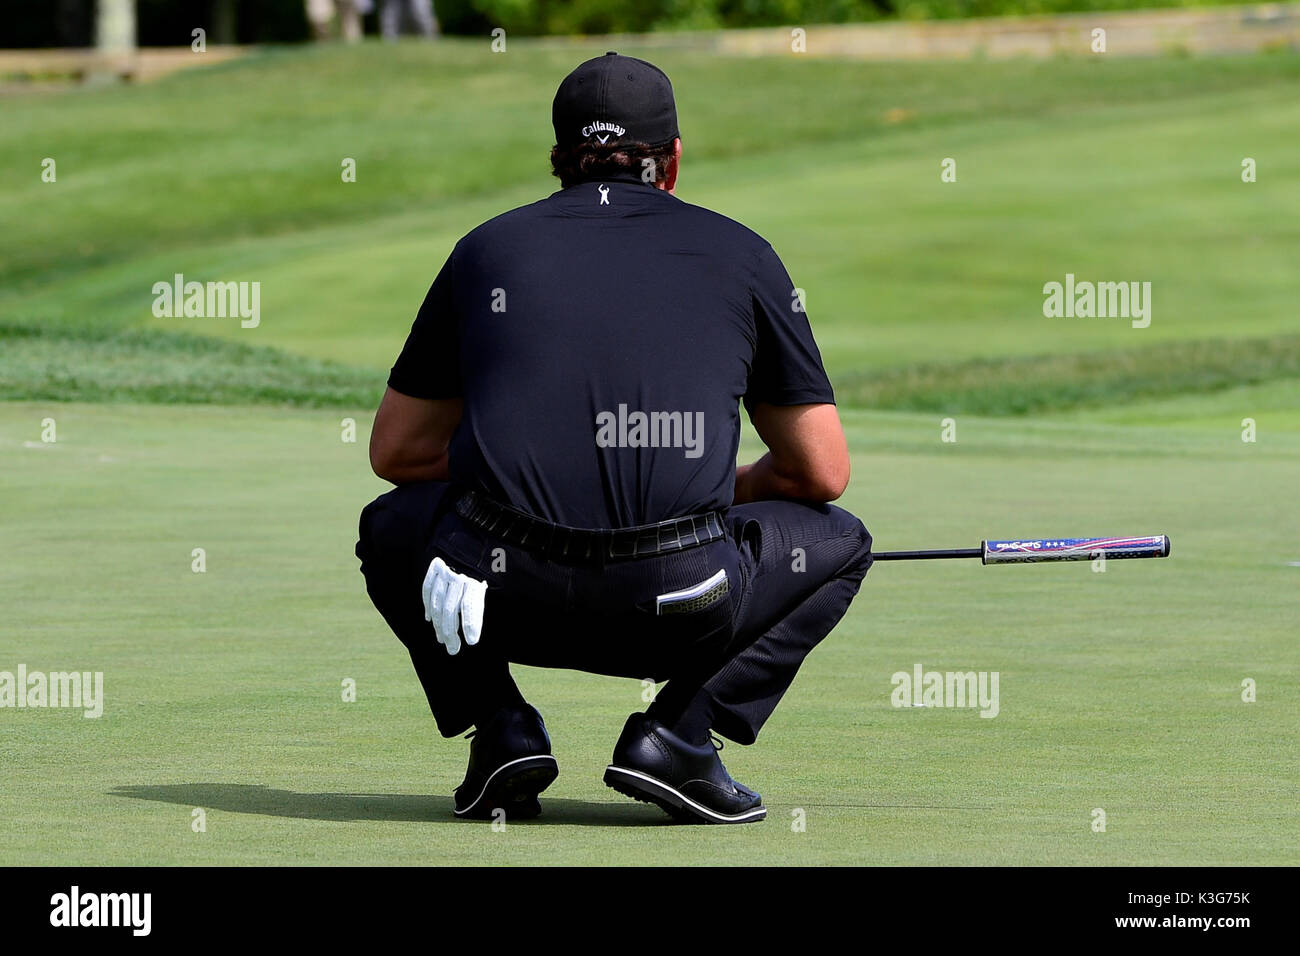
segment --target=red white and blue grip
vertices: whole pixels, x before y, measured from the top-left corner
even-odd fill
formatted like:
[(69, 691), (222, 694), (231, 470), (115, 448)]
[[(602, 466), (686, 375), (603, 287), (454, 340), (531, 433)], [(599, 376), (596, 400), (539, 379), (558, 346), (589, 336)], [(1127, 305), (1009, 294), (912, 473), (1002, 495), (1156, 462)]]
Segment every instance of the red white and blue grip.
[(1166, 557), (1170, 554), (1170, 539), (1166, 535), (1086, 538), (989, 540), (983, 542), (983, 564), (1091, 560), (1103, 555), (1107, 559), (1124, 559)]

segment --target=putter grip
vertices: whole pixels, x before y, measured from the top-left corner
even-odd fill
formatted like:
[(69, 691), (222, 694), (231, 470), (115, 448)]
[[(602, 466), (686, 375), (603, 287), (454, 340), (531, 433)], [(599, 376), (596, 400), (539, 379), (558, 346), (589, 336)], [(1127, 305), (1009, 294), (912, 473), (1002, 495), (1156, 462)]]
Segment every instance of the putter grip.
[(1087, 538), (990, 540), (983, 542), (983, 564), (1091, 560), (1101, 555), (1108, 559), (1124, 559), (1166, 557), (1170, 554), (1170, 539), (1165, 535), (1153, 536)]

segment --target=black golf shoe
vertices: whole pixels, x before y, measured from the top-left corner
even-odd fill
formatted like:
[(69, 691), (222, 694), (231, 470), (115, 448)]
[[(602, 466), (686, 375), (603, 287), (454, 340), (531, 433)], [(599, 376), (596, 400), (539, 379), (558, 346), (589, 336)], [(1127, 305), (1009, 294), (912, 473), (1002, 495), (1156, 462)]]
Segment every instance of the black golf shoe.
[(699, 746), (690, 744), (647, 715), (639, 713), (630, 716), (615, 747), (612, 763), (605, 770), (604, 783), (618, 792), (638, 800), (655, 804), (681, 822), (718, 824), (756, 822), (766, 816), (760, 795), (731, 779), (711, 741)]
[(558, 777), (558, 765), (551, 753), (550, 740), (539, 712), (530, 705), (521, 704), (502, 709), (486, 725), (471, 732), (470, 756), (465, 779), (454, 793), (454, 812), (457, 816), (478, 819), (490, 819), (497, 808), (503, 810), (507, 820), (527, 819), (539, 815), (541, 807), (536, 797)]

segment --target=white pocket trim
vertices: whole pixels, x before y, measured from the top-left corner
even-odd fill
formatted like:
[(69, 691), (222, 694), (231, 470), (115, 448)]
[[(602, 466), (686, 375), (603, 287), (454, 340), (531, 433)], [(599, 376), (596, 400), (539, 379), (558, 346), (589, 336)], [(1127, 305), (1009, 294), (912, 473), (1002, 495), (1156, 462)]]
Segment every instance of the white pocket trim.
[(656, 614), (662, 615), (664, 606), (678, 603), (699, 597), (727, 580), (727, 573), (725, 569), (721, 569), (706, 580), (688, 588), (663, 594), (656, 597)]

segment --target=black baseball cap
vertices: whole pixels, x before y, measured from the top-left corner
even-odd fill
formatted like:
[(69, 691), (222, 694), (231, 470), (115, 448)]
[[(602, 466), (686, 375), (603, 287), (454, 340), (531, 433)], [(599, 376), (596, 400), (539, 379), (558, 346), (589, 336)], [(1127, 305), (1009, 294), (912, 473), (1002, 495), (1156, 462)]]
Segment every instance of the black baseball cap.
[(675, 103), (671, 83), (664, 72), (648, 62), (612, 52), (582, 63), (563, 80), (554, 98), (552, 113), (557, 146), (568, 148), (587, 142), (600, 143), (641, 142), (651, 146), (665, 145), (679, 136)]

